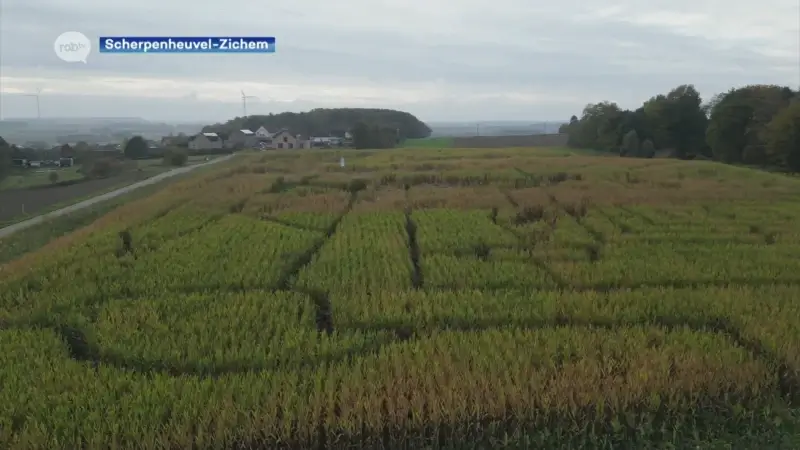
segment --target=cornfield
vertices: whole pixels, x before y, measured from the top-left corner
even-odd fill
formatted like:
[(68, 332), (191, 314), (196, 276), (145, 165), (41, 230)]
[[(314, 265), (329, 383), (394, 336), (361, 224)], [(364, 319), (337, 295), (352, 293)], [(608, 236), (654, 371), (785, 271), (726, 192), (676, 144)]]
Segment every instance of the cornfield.
[(373, 152), (302, 152), (238, 156), (235, 165), (171, 185), (149, 197), (122, 206), (89, 225), (0, 268), (0, 448), (348, 448), (791, 448), (800, 446), (800, 209), (800, 184), (792, 178), (713, 163), (590, 157), (533, 149), (481, 150), (417, 150)]

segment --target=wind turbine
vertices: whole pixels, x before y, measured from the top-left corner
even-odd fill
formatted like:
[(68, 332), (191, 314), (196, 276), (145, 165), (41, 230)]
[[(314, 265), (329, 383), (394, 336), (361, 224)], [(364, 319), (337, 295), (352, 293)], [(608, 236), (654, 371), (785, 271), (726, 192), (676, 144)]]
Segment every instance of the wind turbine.
[(36, 97), (37, 115), (37, 119), (41, 119), (40, 102), (40, 95), (42, 91), (42, 88), (38, 88), (35, 94), (23, 94), (24, 96), (31, 97)]
[(254, 96), (247, 96), (242, 89), (241, 94), (242, 101), (243, 107), (243, 111), (244, 117), (247, 117), (247, 99), (258, 99), (258, 97)]

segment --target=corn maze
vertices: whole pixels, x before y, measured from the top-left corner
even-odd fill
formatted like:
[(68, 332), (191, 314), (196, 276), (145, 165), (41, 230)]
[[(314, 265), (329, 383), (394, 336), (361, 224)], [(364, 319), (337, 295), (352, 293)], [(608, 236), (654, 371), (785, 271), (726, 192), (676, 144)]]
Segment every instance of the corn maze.
[(0, 448), (78, 449), (83, 448), (384, 448), (797, 448), (800, 436), (800, 181), (789, 177), (713, 163), (591, 157), (544, 149), (459, 150), (404, 150), (346, 153), (347, 167), (339, 167), (340, 152), (303, 152), (242, 155), (216, 170), (171, 185), (149, 197), (121, 206), (88, 226), (0, 267)]

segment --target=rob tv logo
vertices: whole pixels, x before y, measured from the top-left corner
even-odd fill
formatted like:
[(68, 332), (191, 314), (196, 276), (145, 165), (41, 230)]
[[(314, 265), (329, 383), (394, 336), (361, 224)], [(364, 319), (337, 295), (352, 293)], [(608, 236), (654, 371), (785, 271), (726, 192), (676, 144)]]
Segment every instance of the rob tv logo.
[(54, 49), (57, 56), (64, 61), (69, 62), (81, 62), (86, 63), (88, 55), (91, 51), (91, 43), (87, 36), (79, 32), (70, 31), (61, 34), (54, 42)]

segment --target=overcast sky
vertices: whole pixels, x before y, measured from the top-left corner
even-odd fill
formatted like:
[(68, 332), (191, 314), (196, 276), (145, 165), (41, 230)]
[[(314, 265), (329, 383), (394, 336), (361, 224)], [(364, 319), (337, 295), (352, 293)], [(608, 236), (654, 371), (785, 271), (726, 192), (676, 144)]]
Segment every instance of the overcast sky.
[[(764, 83), (800, 86), (800, 0), (621, 0), (559, 0), (546, 3), (534, 0), (349, 0), (343, 3), (326, 0), (229, 0), (208, 5), (188, 0), (0, 0), (0, 111), (3, 117), (36, 117), (36, 99), (20, 95), (41, 89), (42, 117), (130, 116), (166, 120), (224, 120), (242, 114), (240, 90), (260, 98), (248, 104), (248, 114), (305, 110), (315, 107), (382, 107), (406, 110), (425, 120), (559, 120), (579, 113), (586, 103), (612, 99), (624, 107), (635, 107), (651, 96), (684, 83), (693, 83), (705, 97), (743, 84)], [(88, 64), (63, 62), (56, 57), (52, 44), (57, 36), (66, 31), (79, 31), (89, 36), (96, 51), (99, 35), (207, 36), (212, 35), (276, 36), (277, 53), (263, 55), (129, 55), (90, 54)]]

